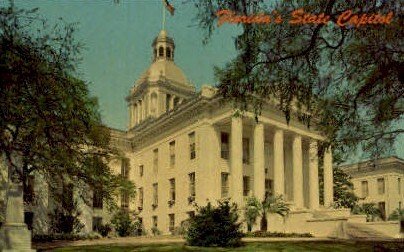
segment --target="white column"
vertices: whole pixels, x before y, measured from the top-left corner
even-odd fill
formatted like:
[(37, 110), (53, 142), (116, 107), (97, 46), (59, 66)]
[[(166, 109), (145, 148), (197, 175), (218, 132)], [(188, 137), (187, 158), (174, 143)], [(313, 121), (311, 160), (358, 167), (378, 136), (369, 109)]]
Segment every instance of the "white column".
[(140, 114), (141, 110), (141, 105), (139, 100), (137, 103), (137, 122), (140, 123), (141, 121), (141, 112)]
[(138, 106), (137, 106), (136, 102), (133, 103), (134, 109), (134, 117), (133, 115), (134, 119), (134, 125), (137, 125), (138, 121), (138, 117), (137, 110)]
[(231, 191), (232, 195), (231, 197), (234, 202), (241, 206), (243, 202), (243, 165), (242, 158), (243, 154), (242, 149), (242, 119), (239, 117), (232, 117), (231, 122), (231, 128), (230, 151), (230, 163)]
[(325, 150), (324, 157), (324, 207), (328, 207), (332, 206), (333, 202), (333, 171), (332, 162), (333, 164), (332, 158), (332, 154), (331, 147), (330, 147)]
[(284, 157), (283, 134), (283, 130), (279, 129), (276, 129), (274, 135), (274, 140), (273, 138), (274, 144), (274, 194), (277, 195), (284, 195), (285, 184), (284, 183), (285, 179), (284, 178)]
[(139, 122), (143, 121), (143, 105), (142, 100), (139, 100)]
[(170, 100), (169, 106), (169, 110), (173, 110), (174, 108), (174, 100), (175, 96), (173, 95), (171, 95)]
[(133, 107), (131, 103), (129, 103), (128, 110), (129, 121), (128, 126), (129, 129), (133, 127)]
[(264, 152), (264, 126), (261, 122), (255, 125), (254, 132), (254, 141), (253, 139), (254, 145), (254, 173), (254, 194), (256, 198), (260, 201), (264, 201), (265, 191), (265, 181)]
[(302, 149), (302, 140), (300, 135), (295, 135), (293, 141), (292, 151), (293, 159), (293, 195), (294, 203), (296, 208), (303, 208), (303, 170)]
[(319, 206), (319, 189), (318, 168), (318, 148), (317, 143), (315, 140), (311, 140), (309, 148), (309, 196), (310, 209), (317, 209)]

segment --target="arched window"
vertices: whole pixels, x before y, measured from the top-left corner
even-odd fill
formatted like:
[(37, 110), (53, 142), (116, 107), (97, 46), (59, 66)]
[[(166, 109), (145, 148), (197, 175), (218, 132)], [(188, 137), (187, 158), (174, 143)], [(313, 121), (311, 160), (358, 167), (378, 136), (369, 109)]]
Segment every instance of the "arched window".
[(154, 49), (154, 58), (157, 58), (157, 49)]
[(156, 115), (157, 111), (157, 94), (153, 92), (151, 95), (151, 113), (154, 117)]
[(163, 57), (164, 55), (164, 48), (163, 47), (159, 47), (159, 57)]
[(167, 59), (171, 59), (171, 50), (168, 46), (166, 49), (166, 55)]

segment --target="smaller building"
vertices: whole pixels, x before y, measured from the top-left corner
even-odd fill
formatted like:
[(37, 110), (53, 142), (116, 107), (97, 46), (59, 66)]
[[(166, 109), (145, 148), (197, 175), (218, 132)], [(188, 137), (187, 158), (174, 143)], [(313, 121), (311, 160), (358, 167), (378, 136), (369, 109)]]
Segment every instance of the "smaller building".
[(354, 186), (354, 192), (360, 199), (359, 203), (374, 203), (379, 207), (383, 219), (386, 220), (390, 214), (397, 209), (401, 209), (404, 201), (403, 187), (404, 173), (404, 159), (393, 156), (391, 157), (384, 158), (373, 161), (366, 161), (354, 164), (340, 166), (346, 173), (352, 177), (352, 182)]

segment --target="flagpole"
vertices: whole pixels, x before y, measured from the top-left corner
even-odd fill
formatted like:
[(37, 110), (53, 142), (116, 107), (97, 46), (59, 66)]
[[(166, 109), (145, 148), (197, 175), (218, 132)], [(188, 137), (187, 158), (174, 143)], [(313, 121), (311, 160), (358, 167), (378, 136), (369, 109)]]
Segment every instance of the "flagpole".
[(165, 30), (166, 17), (166, 13), (165, 8), (162, 4), (162, 13), (163, 11), (162, 16), (162, 30)]

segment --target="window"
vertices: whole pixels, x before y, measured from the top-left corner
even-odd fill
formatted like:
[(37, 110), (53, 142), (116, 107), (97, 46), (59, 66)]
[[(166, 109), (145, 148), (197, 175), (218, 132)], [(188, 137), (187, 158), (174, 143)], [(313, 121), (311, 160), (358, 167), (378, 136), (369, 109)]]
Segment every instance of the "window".
[(156, 206), (158, 205), (158, 183), (154, 183), (153, 186), (153, 205)]
[(143, 187), (140, 187), (139, 190), (139, 207), (143, 208), (144, 200), (144, 194)]
[(221, 158), (225, 159), (229, 159), (229, 134), (224, 132), (221, 132)]
[(127, 159), (122, 159), (121, 166), (121, 175), (124, 179), (128, 179), (129, 177), (129, 160)]
[(166, 94), (166, 111), (168, 112), (170, 109), (171, 95), (170, 94)]
[(265, 199), (271, 196), (272, 196), (272, 180), (268, 179), (265, 179)]
[(122, 192), (121, 195), (121, 208), (126, 209), (129, 207), (129, 196), (128, 192)]
[(96, 187), (93, 191), (93, 208), (95, 208), (102, 209), (103, 207), (103, 198), (100, 190), (96, 190), (98, 189)]
[(35, 195), (34, 187), (35, 183), (35, 180), (33, 175), (29, 175), (27, 179), (27, 190), (24, 192), (23, 197), (24, 202), (28, 204), (32, 204), (34, 203)]
[(380, 194), (380, 195), (385, 193), (385, 183), (384, 178), (378, 178), (377, 180), (378, 190), (378, 194)]
[(386, 220), (386, 211), (385, 202), (379, 202), (378, 204), (379, 206), (380, 216), (382, 220)]
[(195, 146), (196, 148), (195, 141), (195, 132), (193, 132), (188, 135), (189, 140), (189, 144), (190, 158), (191, 160), (196, 158), (196, 150)]
[(157, 49), (154, 49), (154, 58), (157, 58)]
[(169, 60), (171, 57), (171, 49), (167, 47), (166, 50), (166, 55)]
[(398, 190), (398, 194), (401, 194), (401, 178), (398, 178), (397, 181)]
[(189, 194), (191, 197), (195, 197), (196, 194), (195, 189), (195, 174), (194, 172), (189, 174)]
[(245, 176), (243, 178), (243, 196), (249, 196), (250, 190), (250, 178), (251, 177)]
[(249, 140), (248, 138), (243, 138), (242, 142), (243, 146), (243, 163), (248, 164), (249, 164), (250, 159), (250, 155)]
[(172, 231), (170, 232), (174, 231), (175, 223), (175, 215), (173, 214), (169, 214), (169, 231)]
[(227, 173), (221, 173), (221, 197), (223, 198), (227, 198), (229, 195), (229, 178), (228, 180), (229, 174)]
[(362, 196), (363, 198), (368, 196), (369, 192), (368, 191), (368, 183), (367, 181), (363, 181), (361, 182), (361, 186)]
[(164, 55), (164, 48), (163, 47), (159, 47), (159, 57), (163, 57)]
[(158, 226), (158, 217), (156, 216), (152, 216), (152, 223), (154, 228), (157, 228)]
[(154, 149), (153, 152), (153, 170), (156, 175), (158, 171), (158, 149)]
[(139, 167), (139, 176), (142, 177), (143, 177), (144, 171), (144, 167), (145, 166), (141, 165)]
[(169, 180), (170, 186), (170, 194), (169, 197), (170, 195), (169, 199), (172, 201), (175, 201), (176, 196), (175, 191), (175, 179), (173, 178)]
[(93, 217), (92, 220), (92, 229), (95, 233), (96, 232), (100, 231), (100, 229), (102, 225), (102, 217)]
[(175, 97), (173, 101), (173, 107), (174, 109), (178, 107), (180, 99), (177, 97)]
[(173, 141), (169, 143), (169, 147), (170, 159), (170, 167), (174, 167), (175, 165), (175, 141)]

